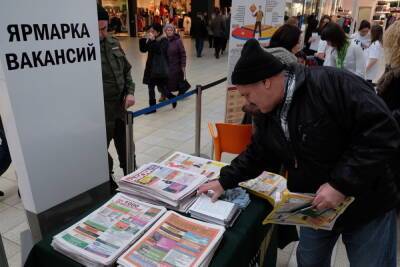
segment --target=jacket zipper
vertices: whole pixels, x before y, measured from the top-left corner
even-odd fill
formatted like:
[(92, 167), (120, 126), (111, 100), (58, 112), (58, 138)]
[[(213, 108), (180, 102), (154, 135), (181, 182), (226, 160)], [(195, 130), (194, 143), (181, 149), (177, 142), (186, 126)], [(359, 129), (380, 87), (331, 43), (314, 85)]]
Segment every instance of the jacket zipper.
[[(291, 141), (287, 140), (281, 125), (277, 117), (273, 115), (271, 115), (272, 118), (275, 123), (278, 127), (281, 134), (281, 136), (285, 141), (287, 145), (287, 146), (290, 150), (290, 151), (293, 155), (293, 164), (295, 169), (299, 168), (298, 167), (298, 162), (297, 158), (293, 145)], [(288, 128), (289, 132), (289, 136), (291, 136), (289, 126)]]

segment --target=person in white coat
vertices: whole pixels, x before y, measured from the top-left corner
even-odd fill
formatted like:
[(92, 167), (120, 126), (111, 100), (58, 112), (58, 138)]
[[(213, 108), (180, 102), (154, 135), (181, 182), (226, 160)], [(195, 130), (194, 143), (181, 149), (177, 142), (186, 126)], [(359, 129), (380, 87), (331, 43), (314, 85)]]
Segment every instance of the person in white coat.
[(382, 42), (383, 36), (383, 30), (382, 26), (378, 25), (373, 25), (371, 29), (371, 43), (370, 47), (366, 51), (366, 80), (374, 83), (381, 77), (384, 72), (384, 57), (383, 40)]
[(358, 32), (355, 33), (350, 37), (354, 40), (360, 42), (363, 49), (366, 49), (370, 46), (371, 42), (371, 34), (370, 36), (371, 24), (366, 20), (362, 20), (360, 24)]
[(323, 30), (321, 35), (321, 39), (327, 41), (327, 43), (332, 49), (326, 56), (326, 61), (325, 66), (329, 66), (336, 67), (340, 69), (344, 69), (349, 71), (363, 78), (364, 78), (365, 74), (365, 58), (362, 47), (361, 48), (361, 43), (355, 40), (348, 39), (345, 33), (342, 28), (338, 24), (331, 22)]

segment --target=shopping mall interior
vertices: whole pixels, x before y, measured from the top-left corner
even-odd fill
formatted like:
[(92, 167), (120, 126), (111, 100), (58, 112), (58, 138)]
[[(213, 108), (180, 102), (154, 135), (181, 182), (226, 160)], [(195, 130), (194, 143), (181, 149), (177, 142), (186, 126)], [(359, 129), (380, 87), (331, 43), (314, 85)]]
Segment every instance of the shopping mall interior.
[[(229, 28), (222, 53), (216, 51), (216, 38), (210, 38), (211, 17), (221, 11), (224, 21), (236, 19), (254, 7), (256, 11), (259, 3), (267, 1), (257, 0), (253, 1), (250, 7), (249, 1), (231, 0), (97, 0), (97, 4), (103, 7), (108, 15), (108, 35), (116, 39), (109, 50), (113, 52), (111, 60), (117, 59), (116, 65), (130, 63), (131, 69), (123, 67), (125, 78), (130, 74), (135, 88), (133, 105), (127, 108), (127, 115), (123, 122), (123, 129), (126, 141), (125, 153), (128, 169), (132, 171), (145, 167), (150, 163), (161, 164), (177, 151), (184, 153), (189, 157), (193, 155), (207, 160), (205, 164), (212, 164), (216, 159), (217, 151), (223, 150), (222, 141), (218, 138), (216, 123), (230, 122), (227, 114), (233, 114), (235, 126), (242, 125), (246, 102), (240, 93), (231, 94), (230, 89), (235, 86), (231, 84), (229, 71), (233, 69), (232, 58), (237, 62), (245, 41), (242, 36), (236, 39), (231, 36), (231, 30)], [(71, 238), (71, 244), (82, 248), (94, 238), (102, 249), (94, 256), (86, 256), (91, 252), (90, 248), (85, 249), (84, 257), (76, 254), (72, 256), (72, 246), (63, 250), (52, 243), (53, 237), (87, 216), (93, 211), (101, 207), (110, 195), (109, 177), (119, 184), (122, 178), (127, 176), (119, 159), (121, 155), (121, 146), (112, 139), (105, 147), (106, 131), (104, 112), (101, 113), (102, 128), (97, 125), (97, 114), (92, 110), (87, 113), (87, 124), (83, 126), (77, 123), (71, 122), (72, 129), (65, 130), (65, 136), (72, 137), (67, 141), (79, 139), (80, 134), (86, 134), (83, 143), (94, 143), (104, 150), (100, 162), (93, 163), (90, 154), (84, 154), (87, 152), (73, 151), (71, 144), (67, 142), (63, 144), (46, 142), (46, 136), (50, 139), (57, 135), (57, 131), (49, 129), (46, 135), (40, 136), (36, 131), (43, 131), (46, 119), (40, 118), (33, 122), (23, 121), (29, 124), (29, 130), (20, 135), (20, 121), (23, 114), (34, 113), (38, 110), (44, 109), (35, 103), (42, 98), (52, 98), (45, 101), (53, 102), (55, 109), (54, 116), (59, 116), (57, 124), (63, 124), (64, 120), (72, 119), (80, 113), (86, 113), (85, 109), (87, 104), (81, 99), (89, 98), (89, 92), (85, 91), (85, 83), (77, 82), (79, 78), (71, 77), (65, 78), (64, 83), (81, 90), (82, 98), (76, 103), (71, 104), (67, 100), (58, 98), (48, 87), (58, 87), (57, 81), (51, 80), (54, 74), (59, 66), (44, 68), (49, 81), (42, 84), (43, 81), (33, 82), (29, 84), (38, 91), (38, 96), (34, 100), (24, 99), (14, 103), (12, 98), (18, 97), (23, 98), (22, 94), (18, 95), (14, 94), (8, 86), (11, 80), (23, 80), (23, 86), (28, 86), (24, 78), (35, 74), (29, 70), (19, 77), (7, 69), (6, 61), (0, 61), (0, 90), (0, 98), (0, 116), (0, 131), (3, 127), (2, 120), (5, 128), (5, 136), (0, 135), (0, 149), (6, 138), (9, 144), (12, 161), (8, 169), (0, 175), (0, 242), (0, 267), (18, 267), (23, 266), (32, 267), (55, 266), (117, 266), (117, 257), (107, 265), (98, 263), (107, 258), (109, 252), (104, 247), (113, 242), (115, 246), (110, 246), (121, 255), (123, 251), (118, 240), (126, 238), (125, 231), (135, 235), (139, 230), (133, 227), (130, 223), (144, 224), (143, 218), (133, 216), (122, 219), (110, 228), (112, 233), (118, 232), (117, 236), (108, 235), (102, 240), (96, 239), (106, 229), (105, 225), (113, 223), (119, 212), (125, 215), (131, 212), (126, 208), (118, 208), (114, 204), (107, 208), (97, 218), (103, 225), (92, 223), (79, 228), (75, 233), (83, 236), (82, 240)], [(212, 228), (212, 221), (203, 232), (199, 231), (205, 235), (211, 233), (215, 236), (213, 230), (217, 229), (224, 233), (224, 237), (215, 242), (214, 247), (205, 249), (203, 245), (208, 240), (200, 235), (192, 235), (184, 229), (174, 228), (167, 223), (158, 227), (163, 230), (162, 235), (158, 232), (149, 238), (139, 254), (151, 251), (153, 263), (165, 256), (162, 266), (245, 266), (240, 264), (235, 265), (235, 257), (239, 263), (241, 254), (246, 255), (256, 251), (246, 266), (270, 266), (271, 261), (276, 267), (291, 267), (298, 266), (298, 257), (297, 253), (299, 244), (298, 238), (299, 224), (293, 223), (289, 226), (281, 224), (267, 224), (268, 228), (262, 224), (267, 214), (264, 214), (267, 209), (261, 205), (270, 207), (269, 212), (272, 212), (272, 205), (264, 203), (272, 202), (267, 197), (260, 198), (254, 191), (240, 188), (244, 192), (251, 195), (251, 204), (254, 209), (252, 214), (243, 209), (242, 214), (238, 213), (236, 218), (232, 220), (232, 224)], [(383, 32), (400, 19), (400, 0), (287, 0), (278, 17), (283, 20), (280, 25), (275, 25), (277, 29), (291, 18), (295, 20), (296, 29), (300, 37), (295, 41), (302, 49), (308, 45), (305, 36), (311, 14), (315, 21), (321, 20), (325, 14), (330, 17), (330, 21), (338, 23), (350, 41), (353, 33), (357, 33), (361, 21), (366, 20), (372, 25), (380, 25)], [(36, 180), (31, 181), (28, 177), (38, 174), (39, 170), (32, 171), (32, 166), (38, 162), (41, 154), (52, 149), (52, 146), (58, 147), (60, 154), (69, 153), (72, 161), (75, 157), (83, 159), (80, 164), (69, 165), (71, 169), (98, 168), (107, 169), (103, 183), (97, 183), (95, 187), (89, 183), (81, 182), (88, 187), (64, 202), (59, 201), (47, 209), (35, 212), (37, 206), (49, 204), (44, 200), (40, 199), (40, 195), (51, 195), (51, 198), (57, 199), (57, 193), (49, 193), (44, 189), (39, 188), (39, 184), (35, 185)], [(152, 84), (155, 92), (156, 103), (151, 103), (150, 96), (150, 82), (144, 82), (149, 62), (148, 48), (144, 49), (142, 40), (146, 44), (157, 39), (152, 36), (155, 24), (172, 28), (177, 31), (174, 33), (182, 46), (179, 56), (184, 58), (185, 63), (180, 63), (179, 69), (182, 82), (190, 83), (184, 92), (178, 89), (172, 92), (176, 102), (166, 95), (158, 83)], [(236, 148), (231, 152), (222, 154), (222, 158), (218, 161), (219, 165), (218, 174), (222, 166), (229, 165), (241, 153), (247, 150), (253, 139), (251, 139), (256, 130), (255, 124), (256, 116), (261, 113), (254, 113), (255, 119), (246, 125), (246, 137), (248, 142), (241, 146), (236, 154)], [(330, 262), (325, 262), (327, 266), (340, 267), (351, 266), (345, 243), (341, 236), (333, 247), (332, 256)], [(193, 35), (192, 27), (201, 16), (202, 21), (206, 17), (210, 18), (210, 22), (204, 25), (207, 37), (200, 38), (204, 48), (199, 54), (198, 47), (198, 38)], [(294, 52), (295, 64), (300, 63), (300, 58), (304, 60), (301, 64), (309, 65), (305, 67), (319, 67), (318, 49), (309, 53), (300, 55)], [(101, 68), (105, 62), (111, 59), (106, 56), (98, 54), (91, 63), (98, 65), (90, 67), (98, 72), (94, 80), (102, 86), (102, 79), (110, 79), (110, 75), (105, 76)], [(325, 127), (324, 120), (308, 121), (294, 130), (300, 132), (304, 125), (305, 129), (301, 139), (302, 144), (308, 145), (307, 128), (313, 135), (314, 126)], [(264, 17), (260, 7), (258, 12), (251, 11), (251, 28), (246, 30), (251, 34), (251, 39), (257, 37), (257, 29), (258, 17)], [(180, 188), (172, 181), (177, 174), (178, 167), (169, 165), (174, 172), (166, 179), (169, 186), (167, 191), (171, 194), (183, 189), (186, 185)], [(240, 138), (245, 138), (238, 133), (244, 129), (239, 127), (230, 131), (227, 138), (232, 146), (242, 144)], [(99, 93), (102, 97), (94, 99), (90, 105), (96, 105), (97, 110), (103, 111), (107, 104), (103, 102), (103, 88), (92, 88), (94, 92)], [(48, 161), (40, 162), (42, 169), (53, 169), (52, 175), (57, 174), (56, 160), (47, 157)], [(6, 41), (0, 41), (1, 56), (12, 48), (2, 49), (15, 33), (8, 27), (6, 38), (0, 37)], [(212, 255), (192, 265), (187, 264), (189, 256), (197, 256), (205, 251)], [(31, 154), (22, 156), (24, 152), (34, 147), (34, 140), (44, 142), (43, 151), (36, 150)], [(292, 171), (296, 173), (297, 165), (297, 159), (295, 154), (295, 167), (286, 169), (282, 167), (279, 171), (279, 177), (290, 179), (286, 176)], [(176, 244), (184, 236), (188, 239), (174, 253), (168, 249)], [(116, 109), (124, 108), (128, 94), (124, 84), (122, 99), (120, 104)], [(288, 125), (285, 117), (274, 117), (280, 129)], [(146, 183), (151, 184), (159, 179), (159, 176), (148, 182), (149, 178), (146, 173), (140, 181), (142, 187)], [(151, 208), (146, 213), (147, 218), (155, 215), (154, 206), (160, 203), (149, 201)], [(365, 79), (361, 82), (367, 82), (372, 89), (376, 88), (379, 79)], [(308, 201), (306, 205), (298, 206), (290, 212), (297, 213), (312, 206)], [(156, 225), (147, 227), (135, 241), (143, 239)], [(187, 171), (185, 164), (196, 165), (188, 159), (182, 164), (184, 172), (192, 178), (193, 174)], [(72, 191), (77, 185), (59, 181), (60, 185), (65, 183), (65, 191)], [(104, 41), (102, 38), (99, 46), (95, 45), (98, 53), (104, 53), (105, 47)], [(32, 49), (22, 41), (15, 44), (16, 49)], [(400, 240), (397, 236), (397, 263), (400, 267)], [(93, 27), (88, 23), (90, 30), (94, 29), (97, 35), (98, 26), (101, 35), (100, 25), (96, 19)], [(46, 40), (52, 42), (49, 49), (63, 41), (73, 41), (67, 40)], [(23, 18), (19, 18), (14, 23), (12, 18), (4, 22), (9, 24), (16, 23), (22, 24)], [(92, 137), (87, 134), (96, 131), (101, 131), (102, 136)], [(86, 44), (88, 50), (94, 45), (91, 41), (77, 40)], [(197, 189), (186, 194), (194, 198), (198, 197)], [(102, 221), (101, 215), (106, 214), (111, 217), (110, 221)], [(260, 24), (259, 39), (262, 40), (264, 28)], [(388, 64), (383, 61), (379, 61), (382, 72)], [(88, 258), (98, 260), (94, 265), (88, 264)], [(211, 189), (205, 192), (207, 196), (212, 196), (215, 192)], [(65, 70), (67, 74), (77, 71), (72, 67)], [(241, 2), (243, 9), (231, 6), (236, 3)], [(120, 187), (118, 192), (112, 187), (112, 195), (124, 191)], [(180, 210), (176, 214), (182, 217), (188, 212)], [(94, 17), (94, 10), (87, 11), (88, 17)], [(32, 208), (25, 205), (28, 201), (35, 202)], [(170, 210), (172, 200), (168, 199), (166, 207)], [(251, 236), (255, 240), (246, 240), (246, 243), (242, 243), (247, 236)], [(41, 44), (35, 43), (33, 47), (41, 50)], [(357, 166), (359, 158), (355, 158), (351, 163)], [(173, 254), (180, 250), (185, 251), (179, 256)], [(241, 49), (232, 49), (234, 42), (243, 42), (233, 48)], [(85, 73), (88, 66), (84, 65), (80, 70)], [(251, 223), (257, 223), (257, 231), (253, 229)], [(133, 240), (124, 245), (135, 246)], [(356, 174), (367, 175), (364, 169)], [(25, 193), (32, 193), (30, 197), (20, 196)], [(370, 153), (369, 147), (365, 147), (364, 153)], [(372, 170), (376, 166), (371, 163), (368, 170)], [(154, 193), (155, 199), (160, 195), (158, 190)], [(272, 14), (265, 6), (265, 14)], [(65, 48), (77, 43), (61, 45)], [(111, 157), (112, 165), (107, 157), (107, 151)], [(290, 83), (285, 75), (285, 86)], [(205, 181), (205, 183), (214, 182), (215, 178)], [(138, 266), (136, 265), (123, 265), (118, 261), (119, 266)], [(36, 26), (38, 21), (28, 22)], [(26, 107), (24, 110), (13, 103)], [(114, 72), (111, 78), (117, 80)], [(324, 145), (330, 142), (322, 139)], [(356, 143), (351, 149), (356, 149), (358, 144)], [(387, 146), (379, 151), (384, 153)], [(264, 26), (270, 29), (274, 28), (270, 25)], [(60, 195), (65, 194), (60, 187)], [(289, 231), (289, 227), (291, 230), (290, 234), (281, 232)], [(286, 132), (282, 132), (282, 138), (285, 137)], [(167, 252), (174, 262), (166, 256)], [(23, 33), (31, 35), (33, 31)], [(152, 65), (157, 65), (153, 58)], [(363, 121), (359, 124), (365, 124), (369, 122)], [(398, 221), (396, 229), (400, 230)], [(196, 244), (195, 249), (189, 245)], [(79, 77), (84, 80), (85, 74)], [(49, 21), (56, 20), (53, 16)], [(200, 175), (206, 177), (203, 171)], [(254, 27), (253, 19), (257, 23)], [(285, 96), (289, 92), (285, 89)], [(251, 160), (258, 161), (258, 157)], [(108, 166), (112, 166), (109, 173)], [(39, 181), (45, 183), (44, 178)], [(303, 194), (310, 198), (310, 194)], [(55, 124), (54, 128), (61, 127)], [(306, 214), (304, 218), (312, 215)], [(268, 36), (268, 42), (272, 37)], [(361, 80), (356, 76), (355, 80)], [(338, 129), (330, 129), (334, 132)], [(286, 141), (291, 142), (290, 137)], [(327, 147), (333, 147), (329, 143)], [(278, 190), (278, 186), (272, 190)], [(326, 209), (318, 215), (330, 209)], [(337, 216), (342, 215), (338, 211)], [(154, 266), (145, 264), (142, 266)], [(355, 111), (354, 117), (358, 116)], [(371, 127), (370, 131), (376, 130)], [(290, 192), (286, 189), (285, 194)], [(317, 142), (320, 141), (317, 135)], [(279, 201), (283, 200), (278, 196)], [(76, 19), (71, 14), (71, 18)], [(1, 29), (0, 34), (4, 34)], [(366, 137), (370, 133), (365, 133)], [(386, 265), (391, 267), (396, 265)], [(232, 10), (236, 12), (231, 14)], [(64, 59), (69, 57), (70, 53)], [(193, 229), (197, 227), (192, 225)], [(330, 81), (329, 85), (334, 82)]]

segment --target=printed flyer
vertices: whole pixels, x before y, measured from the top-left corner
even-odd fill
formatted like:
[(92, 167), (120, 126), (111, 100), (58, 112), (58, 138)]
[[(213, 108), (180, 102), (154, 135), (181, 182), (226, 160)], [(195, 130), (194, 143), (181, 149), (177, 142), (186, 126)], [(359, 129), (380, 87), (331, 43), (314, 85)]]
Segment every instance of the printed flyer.
[(274, 33), (284, 22), (284, 14), (286, 5), (286, 1), (270, 0), (257, 0), (253, 1), (233, 0), (231, 11), (231, 23), (229, 45), (228, 72), (228, 84), (225, 122), (230, 123), (240, 123), (243, 117), (242, 107), (245, 102), (236, 89), (231, 83), (231, 74), (240, 56), (242, 48), (246, 41), (253, 38), (257, 39), (263, 46), (268, 46), (271, 38)]

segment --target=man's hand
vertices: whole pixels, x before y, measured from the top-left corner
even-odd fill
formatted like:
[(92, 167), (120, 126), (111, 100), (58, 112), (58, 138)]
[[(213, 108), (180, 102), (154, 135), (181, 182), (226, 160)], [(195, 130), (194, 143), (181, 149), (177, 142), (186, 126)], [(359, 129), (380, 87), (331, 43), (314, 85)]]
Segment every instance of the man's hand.
[(212, 190), (214, 192), (211, 199), (213, 203), (214, 202), (224, 193), (224, 190), (219, 181), (211, 181), (200, 186), (198, 190), (198, 194), (206, 193), (210, 190)]
[(124, 102), (125, 109), (127, 109), (135, 104), (135, 97), (133, 95), (129, 94), (125, 97), (125, 104)]
[(312, 204), (318, 210), (322, 210), (331, 208), (333, 209), (335, 208), (345, 200), (345, 195), (333, 188), (329, 183), (324, 183), (318, 190), (315, 198)]

